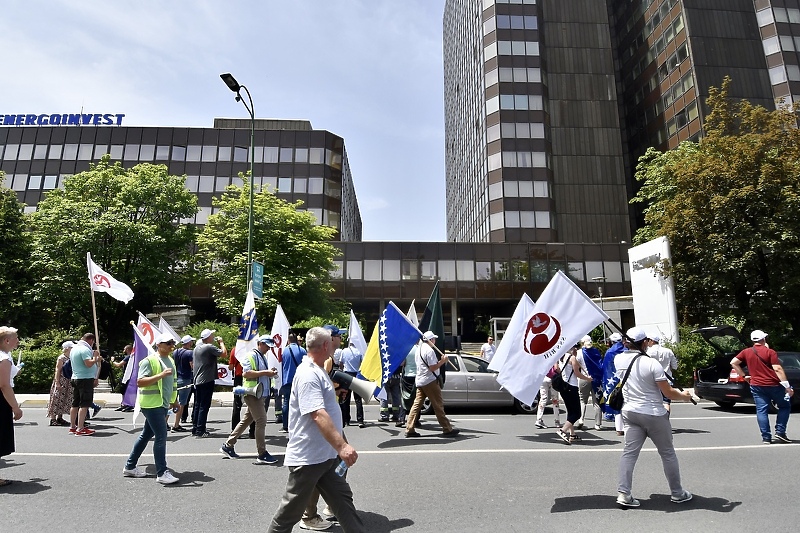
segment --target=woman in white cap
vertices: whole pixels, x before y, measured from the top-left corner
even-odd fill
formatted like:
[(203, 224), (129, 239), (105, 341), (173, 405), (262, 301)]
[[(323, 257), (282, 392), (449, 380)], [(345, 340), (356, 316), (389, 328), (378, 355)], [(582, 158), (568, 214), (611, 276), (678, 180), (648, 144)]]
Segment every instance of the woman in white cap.
[(47, 415), (50, 420), (50, 426), (69, 426), (71, 422), (64, 420), (63, 415), (70, 413), (72, 398), (72, 387), (70, 379), (65, 376), (62, 371), (65, 363), (69, 360), (70, 351), (74, 345), (73, 341), (69, 340), (62, 343), (62, 352), (58, 357), (56, 361), (54, 377), (51, 386)]
[[(0, 329), (0, 458), (15, 452), (14, 433), (14, 422), (22, 417), (23, 413), (16, 399), (12, 386), (12, 380), (15, 368), (11, 353), (19, 344), (17, 329), (3, 325)], [(11, 484), (12, 480), (0, 479), (0, 488)]]

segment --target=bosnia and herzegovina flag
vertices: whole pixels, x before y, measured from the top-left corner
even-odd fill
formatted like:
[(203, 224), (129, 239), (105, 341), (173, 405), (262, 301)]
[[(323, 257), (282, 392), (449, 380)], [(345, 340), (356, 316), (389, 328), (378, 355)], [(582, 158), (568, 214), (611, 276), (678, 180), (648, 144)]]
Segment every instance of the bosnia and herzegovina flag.
[(394, 303), (390, 301), (376, 326), (371, 338), (361, 365), (359, 377), (374, 382), (380, 389), (389, 378), (401, 365), (412, 348), (421, 338), (421, 333), (397, 307)]

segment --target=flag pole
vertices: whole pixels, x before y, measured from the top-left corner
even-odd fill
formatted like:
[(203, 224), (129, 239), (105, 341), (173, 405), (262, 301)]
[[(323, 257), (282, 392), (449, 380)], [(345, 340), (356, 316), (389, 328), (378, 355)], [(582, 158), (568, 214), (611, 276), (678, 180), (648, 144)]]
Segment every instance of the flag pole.
[[(90, 292), (92, 305), (93, 317), (95, 339), (95, 343), (98, 351), (99, 351), (99, 333), (97, 321), (96, 305), (94, 293), (95, 293), (93, 285), (93, 273), (90, 265), (87, 260), (87, 266), (89, 270), (90, 288)], [(90, 252), (87, 252), (87, 258), (91, 260)]]

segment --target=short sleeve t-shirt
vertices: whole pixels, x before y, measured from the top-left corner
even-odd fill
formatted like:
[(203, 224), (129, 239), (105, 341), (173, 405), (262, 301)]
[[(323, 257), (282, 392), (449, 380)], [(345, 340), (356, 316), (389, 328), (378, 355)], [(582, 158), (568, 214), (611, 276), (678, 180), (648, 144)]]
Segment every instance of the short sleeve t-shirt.
[(72, 349), (70, 353), (70, 357), (73, 374), (72, 378), (76, 380), (81, 379), (95, 379), (97, 372), (96, 366), (87, 367), (83, 361), (93, 358), (92, 350), (83, 341), (79, 341)]
[[(633, 368), (623, 388), (625, 402), (622, 412), (626, 411), (653, 416), (664, 416), (667, 412), (663, 402), (663, 397), (657, 382), (667, 380), (664, 370), (659, 362), (647, 356), (640, 356), (633, 364)], [(640, 352), (626, 351), (616, 356), (614, 362), (616, 366), (616, 376), (621, 380), (634, 358)]]
[(431, 346), (423, 342), (419, 347), (419, 349), (415, 357), (415, 361), (417, 369), (415, 383), (418, 388), (429, 384), (436, 380), (436, 375), (430, 370), (430, 366), (434, 365), (438, 363), (435, 352)]
[(193, 352), (194, 376), (194, 383), (198, 385), (210, 382), (214, 382), (217, 378), (217, 361), (222, 352), (220, 348), (210, 344), (203, 344), (196, 347)]
[(193, 357), (193, 351), (185, 348), (179, 348), (174, 351), (173, 356), (176, 366), (177, 377), (182, 380), (191, 380), (193, 375), (191, 364)]
[(750, 385), (759, 386), (776, 386), (780, 385), (780, 381), (772, 366), (780, 364), (777, 355), (775, 351), (762, 345), (755, 345), (742, 351), (735, 357), (739, 360), (746, 363), (749, 375), (751, 376)]
[(495, 345), (487, 343), (482, 344), (481, 351), (482, 355), (487, 362), (491, 362), (492, 359), (495, 353)]
[(309, 359), (305, 359), (298, 367), (293, 381), (289, 404), (289, 439), (284, 460), (286, 466), (312, 465), (321, 463), (336, 457), (338, 452), (326, 441), (310, 414), (324, 408), (338, 433), (342, 433), (342, 416), (333, 384), (325, 371)]

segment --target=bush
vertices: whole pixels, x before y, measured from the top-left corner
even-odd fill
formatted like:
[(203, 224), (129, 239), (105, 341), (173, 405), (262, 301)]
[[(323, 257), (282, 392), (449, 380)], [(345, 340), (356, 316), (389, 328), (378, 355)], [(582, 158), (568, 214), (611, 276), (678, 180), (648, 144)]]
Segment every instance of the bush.
[(23, 350), (21, 361), (25, 364), (15, 379), (15, 393), (32, 394), (49, 393), (55, 370), (56, 361), (60, 351), (60, 347), (48, 347), (31, 350)]
[(693, 373), (694, 369), (707, 367), (713, 363), (713, 359), (718, 355), (711, 345), (706, 342), (700, 335), (691, 333), (697, 327), (683, 326), (679, 326), (679, 333), (680, 343), (675, 343), (665, 342), (664, 345), (673, 350), (678, 361), (678, 368), (675, 372), (676, 385), (684, 387), (693, 387)]
[[(197, 339), (203, 329), (215, 330), (214, 336), (221, 336), (229, 354), (231, 350), (235, 347), (239, 332), (238, 324), (224, 324), (219, 322), (207, 321), (192, 324), (186, 329), (186, 333)], [(228, 361), (220, 359), (220, 363)], [(264, 331), (263, 324), (260, 330)]]

